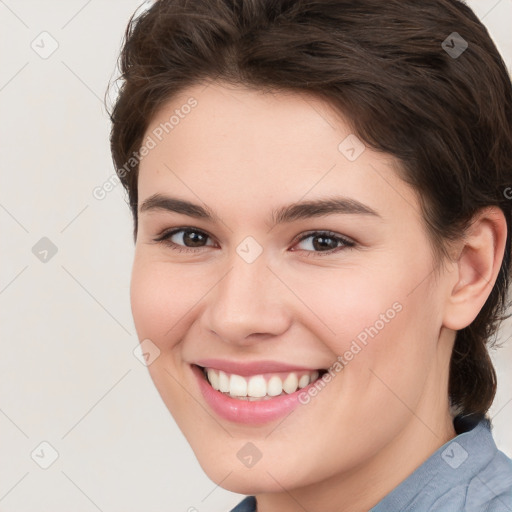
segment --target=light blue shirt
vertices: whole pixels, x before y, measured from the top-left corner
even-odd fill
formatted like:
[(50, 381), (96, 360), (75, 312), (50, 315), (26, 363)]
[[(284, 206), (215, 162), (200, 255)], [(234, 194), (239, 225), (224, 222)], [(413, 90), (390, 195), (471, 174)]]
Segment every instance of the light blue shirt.
[[(497, 448), (493, 438), (489, 420), (484, 418), (477, 423), (462, 425), (461, 433), (441, 447), (408, 477), (368, 512), (512, 512), (512, 460)], [(256, 499), (249, 495), (230, 512), (256, 512)], [(344, 508), (341, 504), (340, 511)]]

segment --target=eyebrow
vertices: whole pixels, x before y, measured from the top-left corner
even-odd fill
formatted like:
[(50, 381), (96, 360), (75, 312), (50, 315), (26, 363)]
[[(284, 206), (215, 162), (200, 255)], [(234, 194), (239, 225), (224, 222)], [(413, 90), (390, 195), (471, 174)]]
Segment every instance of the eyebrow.
[[(370, 207), (354, 199), (339, 196), (328, 198), (294, 203), (279, 208), (273, 211), (271, 217), (271, 226), (311, 218), (334, 214), (353, 214), (373, 216), (381, 218), (378, 212)], [(216, 222), (220, 219), (210, 208), (172, 197), (156, 193), (148, 198), (141, 204), (140, 212), (160, 210), (168, 211), (186, 215), (195, 218)]]

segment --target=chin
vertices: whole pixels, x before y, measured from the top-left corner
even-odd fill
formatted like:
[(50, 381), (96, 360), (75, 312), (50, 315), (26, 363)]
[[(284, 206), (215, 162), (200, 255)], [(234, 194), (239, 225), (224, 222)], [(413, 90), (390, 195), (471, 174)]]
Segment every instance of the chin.
[(283, 488), (290, 489), (296, 487), (297, 483), (286, 478), (286, 476), (274, 472), (269, 475), (263, 468), (241, 469), (235, 469), (228, 464), (218, 467), (213, 461), (212, 464), (201, 465), (206, 475), (216, 484), (224, 489), (238, 494), (251, 495), (266, 493), (282, 492)]
[(232, 450), (226, 446), (221, 457), (212, 457), (212, 452), (201, 454), (196, 453), (197, 460), (208, 478), (221, 487), (229, 491), (241, 494), (250, 495), (261, 493), (274, 493), (282, 492), (284, 488), (288, 490), (312, 484), (317, 480), (316, 473), (308, 464), (304, 463), (302, 467), (298, 467), (291, 457), (282, 456), (286, 463), (280, 466), (271, 454), (266, 460), (263, 458), (252, 467), (248, 468), (241, 463), (234, 452), (233, 457), (225, 455)]

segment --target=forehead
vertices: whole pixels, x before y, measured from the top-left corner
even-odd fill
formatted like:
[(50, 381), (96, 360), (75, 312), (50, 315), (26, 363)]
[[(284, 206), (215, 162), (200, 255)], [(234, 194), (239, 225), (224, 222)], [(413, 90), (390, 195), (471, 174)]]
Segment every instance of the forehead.
[[(214, 82), (209, 84), (196, 85), (181, 92), (161, 107), (150, 123), (145, 134), (155, 133), (158, 139), (163, 138), (179, 147), (180, 153), (189, 151), (193, 157), (210, 156), (217, 148), (225, 160), (232, 156), (237, 162), (245, 156), (255, 158), (258, 147), (272, 150), (274, 156), (287, 153), (286, 160), (322, 144), (324, 150), (330, 147), (330, 153), (336, 155), (340, 135), (351, 133), (347, 123), (325, 102), (309, 94), (289, 91), (265, 92), (255, 89)], [(264, 158), (265, 154), (258, 154), (259, 158)], [(225, 149), (230, 149), (229, 153), (224, 153)]]
[(190, 199), (213, 197), (222, 198), (226, 204), (240, 204), (240, 195), (247, 195), (248, 207), (261, 206), (270, 200), (276, 204), (333, 193), (356, 197), (381, 210), (387, 207), (402, 209), (417, 207), (413, 191), (397, 177), (394, 167), (398, 164), (394, 158), (366, 147), (354, 134), (349, 122), (324, 101), (309, 94), (284, 91), (268, 92), (216, 83), (193, 86), (183, 91), (165, 104), (152, 119), (144, 136), (146, 142), (150, 137), (156, 145), (141, 161), (139, 176), (139, 196), (141, 200), (155, 193), (178, 190)]

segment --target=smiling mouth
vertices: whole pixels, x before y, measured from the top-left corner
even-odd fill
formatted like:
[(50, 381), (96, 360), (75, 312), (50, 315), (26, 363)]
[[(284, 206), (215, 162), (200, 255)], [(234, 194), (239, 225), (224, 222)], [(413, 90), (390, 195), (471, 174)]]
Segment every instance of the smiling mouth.
[(283, 372), (258, 374), (247, 376), (242, 376), (213, 368), (208, 368), (195, 365), (200, 369), (206, 380), (213, 389), (230, 397), (238, 400), (255, 401), (270, 400), (276, 397), (291, 394), (299, 390), (320, 379), (328, 371), (325, 369), (311, 370), (302, 370)]

